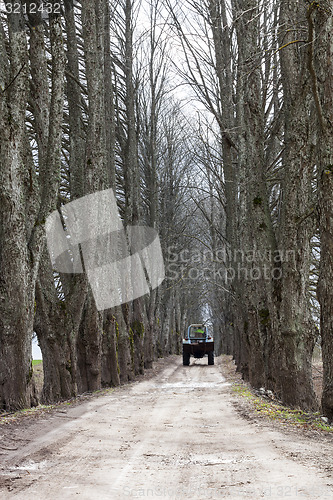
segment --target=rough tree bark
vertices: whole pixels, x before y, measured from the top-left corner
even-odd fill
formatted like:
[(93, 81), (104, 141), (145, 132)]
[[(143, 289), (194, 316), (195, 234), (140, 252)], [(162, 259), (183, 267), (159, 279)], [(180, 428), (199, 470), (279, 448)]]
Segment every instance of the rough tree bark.
[[(0, 34), (2, 74), (4, 79), (0, 100), (1, 155), (0, 164), (1, 186), (0, 190), (1, 204), (1, 269), (0, 342), (1, 346), (0, 391), (1, 406), (7, 409), (14, 409), (29, 406), (35, 402), (31, 392), (31, 342), (33, 326), (35, 286), (39, 261), (44, 242), (44, 223), (47, 216), (55, 205), (58, 191), (62, 125), (64, 65), (63, 38), (60, 16), (50, 15), (51, 66), (52, 70), (47, 143), (47, 152), (39, 151), (41, 155), (37, 180), (32, 161), (27, 164), (28, 152), (24, 150), (29, 144), (26, 138), (26, 109), (28, 85), (28, 62), (26, 34), (23, 17), (9, 13), (8, 17), (9, 37), (9, 55), (5, 47), (5, 33), (2, 26)], [(34, 49), (42, 58), (43, 46), (36, 42)], [(38, 82), (32, 72), (32, 84)]]
[(332, 289), (333, 275), (333, 77), (333, 43), (332, 39), (333, 27), (333, 1), (326, 0), (319, 3), (312, 3), (308, 10), (309, 32), (310, 30), (309, 65), (313, 93), (317, 111), (319, 128), (318, 139), (318, 188), (319, 200), (318, 204), (320, 239), (320, 273), (318, 285), (318, 298), (321, 308), (321, 319), (320, 317), (323, 361), (323, 382), (322, 407), (323, 412), (332, 422), (333, 418), (333, 293)]
[[(125, 38), (124, 69), (126, 96), (126, 134), (127, 132), (124, 160), (124, 171), (125, 193), (126, 200), (125, 207), (125, 226), (134, 225), (141, 223), (140, 196), (140, 176), (138, 160), (138, 144), (135, 107), (136, 103), (136, 99), (133, 76), (133, 0), (126, 0), (124, 13), (125, 27)], [(129, 305), (127, 318), (125, 318), (129, 329), (132, 357), (133, 366), (135, 374), (143, 373), (144, 369), (144, 338), (146, 334), (146, 317), (143, 298), (137, 298)], [(136, 276), (135, 277), (136, 270), (132, 268), (133, 279), (135, 282)], [(129, 248), (131, 248), (131, 242), (129, 242)]]
[[(88, 103), (88, 119), (85, 154), (85, 194), (101, 191), (108, 185), (106, 150), (105, 92), (105, 73), (104, 69), (105, 55), (105, 4), (103, 0), (93, 1), (87, 0), (82, 6), (82, 17), (85, 71), (87, 83)], [(77, 341), (78, 385), (80, 392), (100, 389), (101, 384), (101, 351), (103, 328), (103, 314), (97, 310), (90, 287), (87, 295)]]
[(84, 275), (77, 275), (65, 284), (65, 276), (62, 291), (64, 296), (60, 298), (55, 287), (54, 277), (49, 256), (45, 248), (40, 264), (36, 288), (36, 311), (34, 319), (34, 329), (37, 335), (43, 358), (44, 381), (42, 395), (42, 402), (48, 403), (77, 396), (77, 368), (76, 341), (86, 294), (81, 292), (87, 289), (86, 279)]
[(240, 293), (239, 300), (246, 305), (246, 315), (241, 333), (242, 345), (248, 351), (241, 356), (242, 361), (246, 360), (246, 365), (242, 368), (243, 374), (256, 387), (265, 386), (270, 361), (268, 357), (268, 346), (272, 336), (272, 317), (273, 313), (271, 281), (270, 276), (271, 262), (258, 258), (258, 254), (265, 256), (274, 250), (275, 243), (269, 210), (265, 171), (264, 144), (265, 131), (264, 124), (264, 104), (262, 98), (261, 75), (261, 55), (259, 41), (259, 6), (256, 0), (237, 1), (233, 3), (238, 46), (237, 105), (237, 124), (240, 130), (238, 147), (239, 185), (240, 193), (239, 216), (240, 243), (241, 257), (239, 261), (240, 279), (244, 284), (239, 287)]
[[(43, 400), (49, 402), (70, 397), (77, 393), (76, 374), (77, 359), (75, 345), (82, 314), (82, 308), (87, 290), (87, 281), (83, 276), (75, 275), (60, 275), (64, 296), (61, 301), (55, 289), (54, 276), (50, 268), (50, 259), (48, 252), (44, 252), (40, 264), (36, 293), (36, 309), (34, 325), (42, 352), (43, 358), (44, 384), (42, 396)], [(72, 0), (65, 0), (66, 36), (67, 40), (66, 49), (67, 58), (66, 73), (66, 94), (68, 103), (69, 149), (69, 195), (72, 200), (84, 195), (84, 135), (81, 102), (81, 89), (79, 83), (79, 61), (73, 4)], [(36, 63), (36, 73), (42, 81), (47, 82), (43, 65)], [(40, 91), (34, 98), (34, 102), (37, 109), (45, 109), (37, 103), (40, 98)], [(48, 99), (48, 88), (46, 87), (44, 100)], [(46, 123), (41, 129), (41, 134), (47, 130)], [(53, 362), (57, 358), (57, 365)], [(41, 25), (37, 23), (37, 29)]]
[(314, 326), (310, 311), (308, 291), (311, 255), (310, 240), (314, 233), (314, 223), (311, 215), (313, 209), (312, 179), (314, 174), (311, 150), (311, 135), (309, 91), (309, 78), (306, 71), (307, 53), (307, 45), (301, 42), (306, 26), (306, 7), (297, 1), (282, 1), (280, 11), (280, 51), (281, 73), (284, 98), (284, 149), (282, 158), (283, 166), (281, 218), (279, 228), (279, 249), (281, 253), (281, 268), (280, 295), (277, 302), (279, 315), (278, 334), (273, 340), (272, 361), (274, 368), (274, 389), (285, 404), (311, 409), (317, 408), (312, 381), (312, 355), (316, 337)]
[[(237, 246), (236, 228), (237, 212), (237, 196), (236, 177), (233, 165), (233, 159), (235, 152), (232, 134), (226, 129), (233, 130), (235, 123), (234, 114), (233, 91), (232, 50), (232, 43), (228, 23), (226, 2), (222, 0), (210, 0), (208, 4), (211, 28), (213, 37), (216, 62), (216, 74), (219, 84), (219, 107), (220, 117), (219, 124), (221, 139), (224, 182), (219, 188), (225, 192), (225, 229), (226, 247), (224, 241), (219, 244), (226, 248), (226, 268), (234, 268), (234, 256)], [(236, 278), (229, 283), (225, 282), (221, 284), (228, 287), (228, 292), (222, 292), (217, 288), (216, 292), (218, 305), (223, 303), (224, 324), (220, 326), (221, 348), (223, 353), (230, 354), (233, 350), (234, 328), (234, 317), (239, 317), (239, 313), (234, 312), (238, 309), (238, 302), (233, 300), (234, 293), (238, 286), (238, 282)], [(221, 315), (221, 311), (215, 310), (217, 316)]]
[[(161, 144), (159, 127), (161, 108), (165, 99), (166, 59), (166, 44), (163, 40), (165, 26), (159, 18), (160, 0), (151, 0), (149, 7), (150, 29), (149, 39), (147, 43), (147, 62), (148, 67), (147, 78), (143, 76), (139, 91), (138, 100), (139, 104), (138, 115), (140, 135), (139, 154), (140, 170), (143, 182), (142, 204), (143, 208), (143, 220), (150, 227), (159, 230), (160, 219), (159, 206), (159, 183), (158, 176), (160, 148)], [(157, 327), (157, 313), (159, 297), (159, 290), (154, 288), (146, 298), (145, 303), (147, 318), (144, 340), (144, 362), (145, 368), (151, 368), (155, 353), (155, 334)]]

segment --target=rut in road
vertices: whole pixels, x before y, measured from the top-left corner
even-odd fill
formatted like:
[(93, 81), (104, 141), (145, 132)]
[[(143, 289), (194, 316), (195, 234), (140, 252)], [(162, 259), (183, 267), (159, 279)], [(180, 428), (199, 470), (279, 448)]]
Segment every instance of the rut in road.
[(5, 487), (0, 493), (1, 498), (25, 499), (28, 495), (35, 499), (52, 499), (122, 500), (127, 498), (208, 499), (233, 498), (333, 498), (333, 491), (327, 484), (327, 479), (313, 469), (287, 457), (288, 439), (281, 433), (264, 429), (256, 422), (250, 422), (239, 416), (233, 406), (231, 388), (222, 375), (221, 359), (217, 358), (214, 366), (207, 366), (207, 359), (193, 360), (188, 368), (182, 366), (180, 357), (171, 357), (154, 377), (126, 386), (76, 407), (68, 409), (67, 413), (57, 413), (43, 422), (35, 423), (32, 432), (35, 436), (30, 441), (8, 454), (2, 469)]

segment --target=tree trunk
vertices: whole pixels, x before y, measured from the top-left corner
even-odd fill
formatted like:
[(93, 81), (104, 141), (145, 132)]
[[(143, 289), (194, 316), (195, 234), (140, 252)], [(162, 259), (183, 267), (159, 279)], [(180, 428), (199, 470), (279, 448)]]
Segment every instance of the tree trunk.
[[(238, 261), (237, 275), (240, 272), (236, 288), (240, 302), (246, 309), (246, 316), (239, 335), (242, 343), (246, 339), (244, 347), (248, 346), (248, 362), (243, 376), (248, 376), (250, 383), (256, 387), (265, 386), (269, 360), (267, 354), (267, 346), (272, 336), (272, 318), (273, 314), (271, 280), (266, 278), (265, 262), (258, 258), (258, 254), (267, 255), (274, 249), (274, 239), (269, 211), (265, 173), (264, 150), (264, 104), (262, 100), (261, 78), (260, 71), (261, 58), (259, 42), (259, 26), (258, 5), (255, 0), (234, 1), (234, 6), (237, 17), (236, 24), (238, 47), (237, 123), (240, 130), (238, 146), (238, 156), (240, 191), (239, 215), (240, 219), (240, 248), (242, 252)], [(268, 262), (269, 270), (272, 263)]]
[(97, 310), (91, 291), (89, 291), (86, 297), (83, 313), (76, 344), (77, 356), (77, 384), (79, 393), (90, 391), (95, 391), (101, 388), (101, 374), (102, 352), (103, 315), (103, 314)]
[[(55, 204), (58, 189), (61, 142), (61, 128), (63, 105), (63, 84), (64, 68), (63, 45), (61, 22), (59, 16), (50, 16), (50, 31), (52, 66), (52, 86), (46, 151), (39, 141), (40, 162), (38, 180), (35, 174), (31, 158), (25, 149), (28, 144), (25, 126), (27, 94), (29, 86), (26, 34), (23, 17), (13, 14), (8, 16), (9, 27), (10, 71), (4, 57), (1, 58), (2, 69), (1, 73), (7, 80), (0, 98), (0, 129), (1, 133), (0, 170), (1, 226), (0, 285), (0, 343), (1, 347), (0, 390), (0, 405), (6, 409), (14, 409), (26, 407), (36, 403), (32, 390), (31, 344), (33, 328), (35, 286), (39, 261), (44, 242), (43, 226), (46, 217)], [(43, 53), (43, 45), (39, 43), (34, 44), (34, 34), (31, 38), (32, 62), (32, 83), (37, 84), (36, 76), (33, 72), (35, 59), (45, 60)], [(3, 28), (0, 31), (0, 41), (2, 56), (6, 54)], [(37, 137), (41, 138), (41, 131), (37, 132)], [(36, 127), (39, 118), (36, 114)], [(40, 189), (37, 197), (37, 185)], [(23, 164), (30, 159), (30, 164)], [(43, 85), (49, 86), (47, 80)]]
[(333, 60), (332, 34), (333, 30), (333, 9), (332, 0), (309, 5), (308, 16), (310, 36), (309, 59), (309, 66), (312, 88), (317, 111), (319, 128), (318, 141), (318, 186), (319, 200), (318, 204), (320, 241), (320, 272), (317, 293), (321, 308), (321, 315), (320, 319), (323, 363), (323, 379), (322, 412), (333, 422), (333, 292), (332, 288), (333, 276), (333, 127), (333, 86), (332, 82)]
[(120, 383), (120, 368), (118, 360), (117, 343), (117, 327), (116, 318), (112, 311), (110, 309), (104, 313), (104, 322), (102, 340), (102, 355), (101, 378), (102, 386), (118, 386)]
[(66, 276), (63, 276), (62, 290), (64, 297), (60, 298), (55, 287), (53, 273), (49, 256), (45, 248), (40, 265), (36, 289), (36, 311), (34, 321), (34, 327), (42, 351), (43, 361), (44, 381), (42, 399), (44, 403), (48, 403), (73, 397), (77, 394), (76, 375), (77, 377), (76, 340), (80, 324), (87, 286), (85, 277), (81, 274), (71, 278), (70, 285), (66, 281)]
[[(125, 197), (126, 197), (125, 210), (125, 226), (134, 225), (138, 224), (141, 220), (140, 205), (140, 177), (138, 161), (138, 147), (136, 123), (135, 102), (135, 93), (133, 77), (133, 10), (132, 0), (126, 0), (125, 5), (125, 47), (124, 60), (125, 64), (124, 71), (125, 75), (126, 97), (126, 109), (127, 137), (125, 150), (124, 163)], [(136, 374), (141, 374), (144, 370), (144, 337), (147, 331), (144, 321), (144, 302), (142, 297), (134, 300), (130, 307), (128, 322), (134, 372)], [(136, 270), (132, 268), (133, 282), (136, 280)], [(129, 242), (129, 248), (131, 248), (131, 242)]]
[[(232, 138), (226, 129), (233, 130), (235, 122), (234, 113), (233, 93), (232, 52), (232, 43), (228, 23), (226, 2), (222, 0), (210, 0), (208, 5), (216, 60), (216, 71), (219, 84), (219, 96), (221, 118), (219, 123), (221, 139), (224, 183), (219, 188), (225, 192), (225, 240), (222, 244), (226, 250), (226, 269), (234, 269), (234, 263), (233, 256), (237, 247), (236, 229), (237, 211), (237, 198), (236, 177), (233, 165), (233, 157), (235, 153)], [(238, 317), (238, 303), (232, 300), (237, 288), (237, 279), (222, 283), (228, 290), (221, 292), (218, 285), (216, 289), (217, 301), (223, 304), (223, 313), (224, 321), (217, 326), (221, 336), (221, 351), (226, 354), (231, 354), (234, 331), (234, 316)], [(221, 316), (221, 311), (215, 310), (216, 315)]]
[[(105, 87), (105, 35), (104, 31), (105, 25), (105, 19), (107, 14), (104, 0), (87, 0), (82, 6), (82, 16), (84, 51), (84, 56), (86, 73), (88, 97), (88, 122), (85, 155), (85, 194), (93, 193), (104, 189), (108, 185), (109, 177), (107, 170)], [(103, 316), (97, 309), (91, 290), (89, 289), (87, 296), (77, 342), (78, 362), (77, 382), (79, 391), (91, 391), (99, 389), (101, 385), (101, 360)]]
[[(314, 224), (310, 216), (313, 205), (312, 184), (313, 172), (313, 159), (311, 153), (309, 94), (308, 77), (306, 73), (306, 48), (291, 44), (280, 51), (282, 81), (284, 96), (284, 107), (285, 125), (283, 163), (282, 200), (279, 242), (279, 247), (281, 258), (281, 274), (279, 295), (277, 300), (279, 317), (278, 334), (273, 340), (272, 363), (274, 370), (274, 389), (285, 404), (309, 409), (316, 409), (316, 402), (312, 381), (312, 354), (316, 339), (314, 324), (310, 314), (308, 291), (311, 256), (310, 241), (314, 233)], [(280, 25), (295, 27), (286, 32), (281, 29), (280, 40), (281, 46), (293, 41), (297, 35), (297, 27), (305, 16), (305, 9), (296, 2), (283, 2), (280, 12)], [(304, 35), (300, 30), (298, 38)]]

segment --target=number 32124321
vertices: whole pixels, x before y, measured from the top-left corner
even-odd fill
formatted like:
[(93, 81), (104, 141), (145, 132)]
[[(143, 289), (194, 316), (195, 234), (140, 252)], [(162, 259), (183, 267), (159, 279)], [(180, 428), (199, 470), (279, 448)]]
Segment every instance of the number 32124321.
[(18, 2), (5, 2), (6, 10), (8, 14), (18, 14), (21, 12), (24, 14), (35, 14), (39, 13), (46, 14), (61, 14), (61, 7), (60, 2), (56, 3), (50, 2), (46, 2), (36, 3), (32, 2), (27, 4), (27, 3), (22, 4)]

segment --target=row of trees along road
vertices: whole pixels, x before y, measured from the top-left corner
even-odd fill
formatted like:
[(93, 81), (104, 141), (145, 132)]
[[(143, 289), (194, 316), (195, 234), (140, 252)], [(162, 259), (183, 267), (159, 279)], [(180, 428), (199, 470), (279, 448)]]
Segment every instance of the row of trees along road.
[[(44, 374), (43, 401), (55, 401), (89, 391), (126, 382), (150, 367), (155, 357), (180, 352), (182, 334), (187, 324), (211, 317), (217, 353), (232, 354), (239, 370), (253, 386), (271, 388), (284, 403), (312, 410), (318, 407), (312, 384), (311, 361), (315, 343), (321, 339), (324, 369), (322, 410), (333, 419), (333, 396), (332, 199), (332, 35), (333, 0), (315, 3), (297, 0), (172, 0), (64, 1), (47, 16), (29, 11), (30, 1), (21, 1), (23, 14), (13, 14), (10, 1), (1, 15), (0, 48), (1, 81), (0, 104), (1, 149), (0, 156), (0, 406), (8, 410), (38, 404), (32, 380), (31, 339), (35, 331), (42, 350)], [(144, 224), (158, 230), (164, 252), (167, 278), (152, 294), (106, 311), (98, 312), (85, 274), (60, 274), (53, 271), (45, 243), (45, 220), (49, 213), (70, 201), (109, 187), (113, 188), (124, 225)]]

